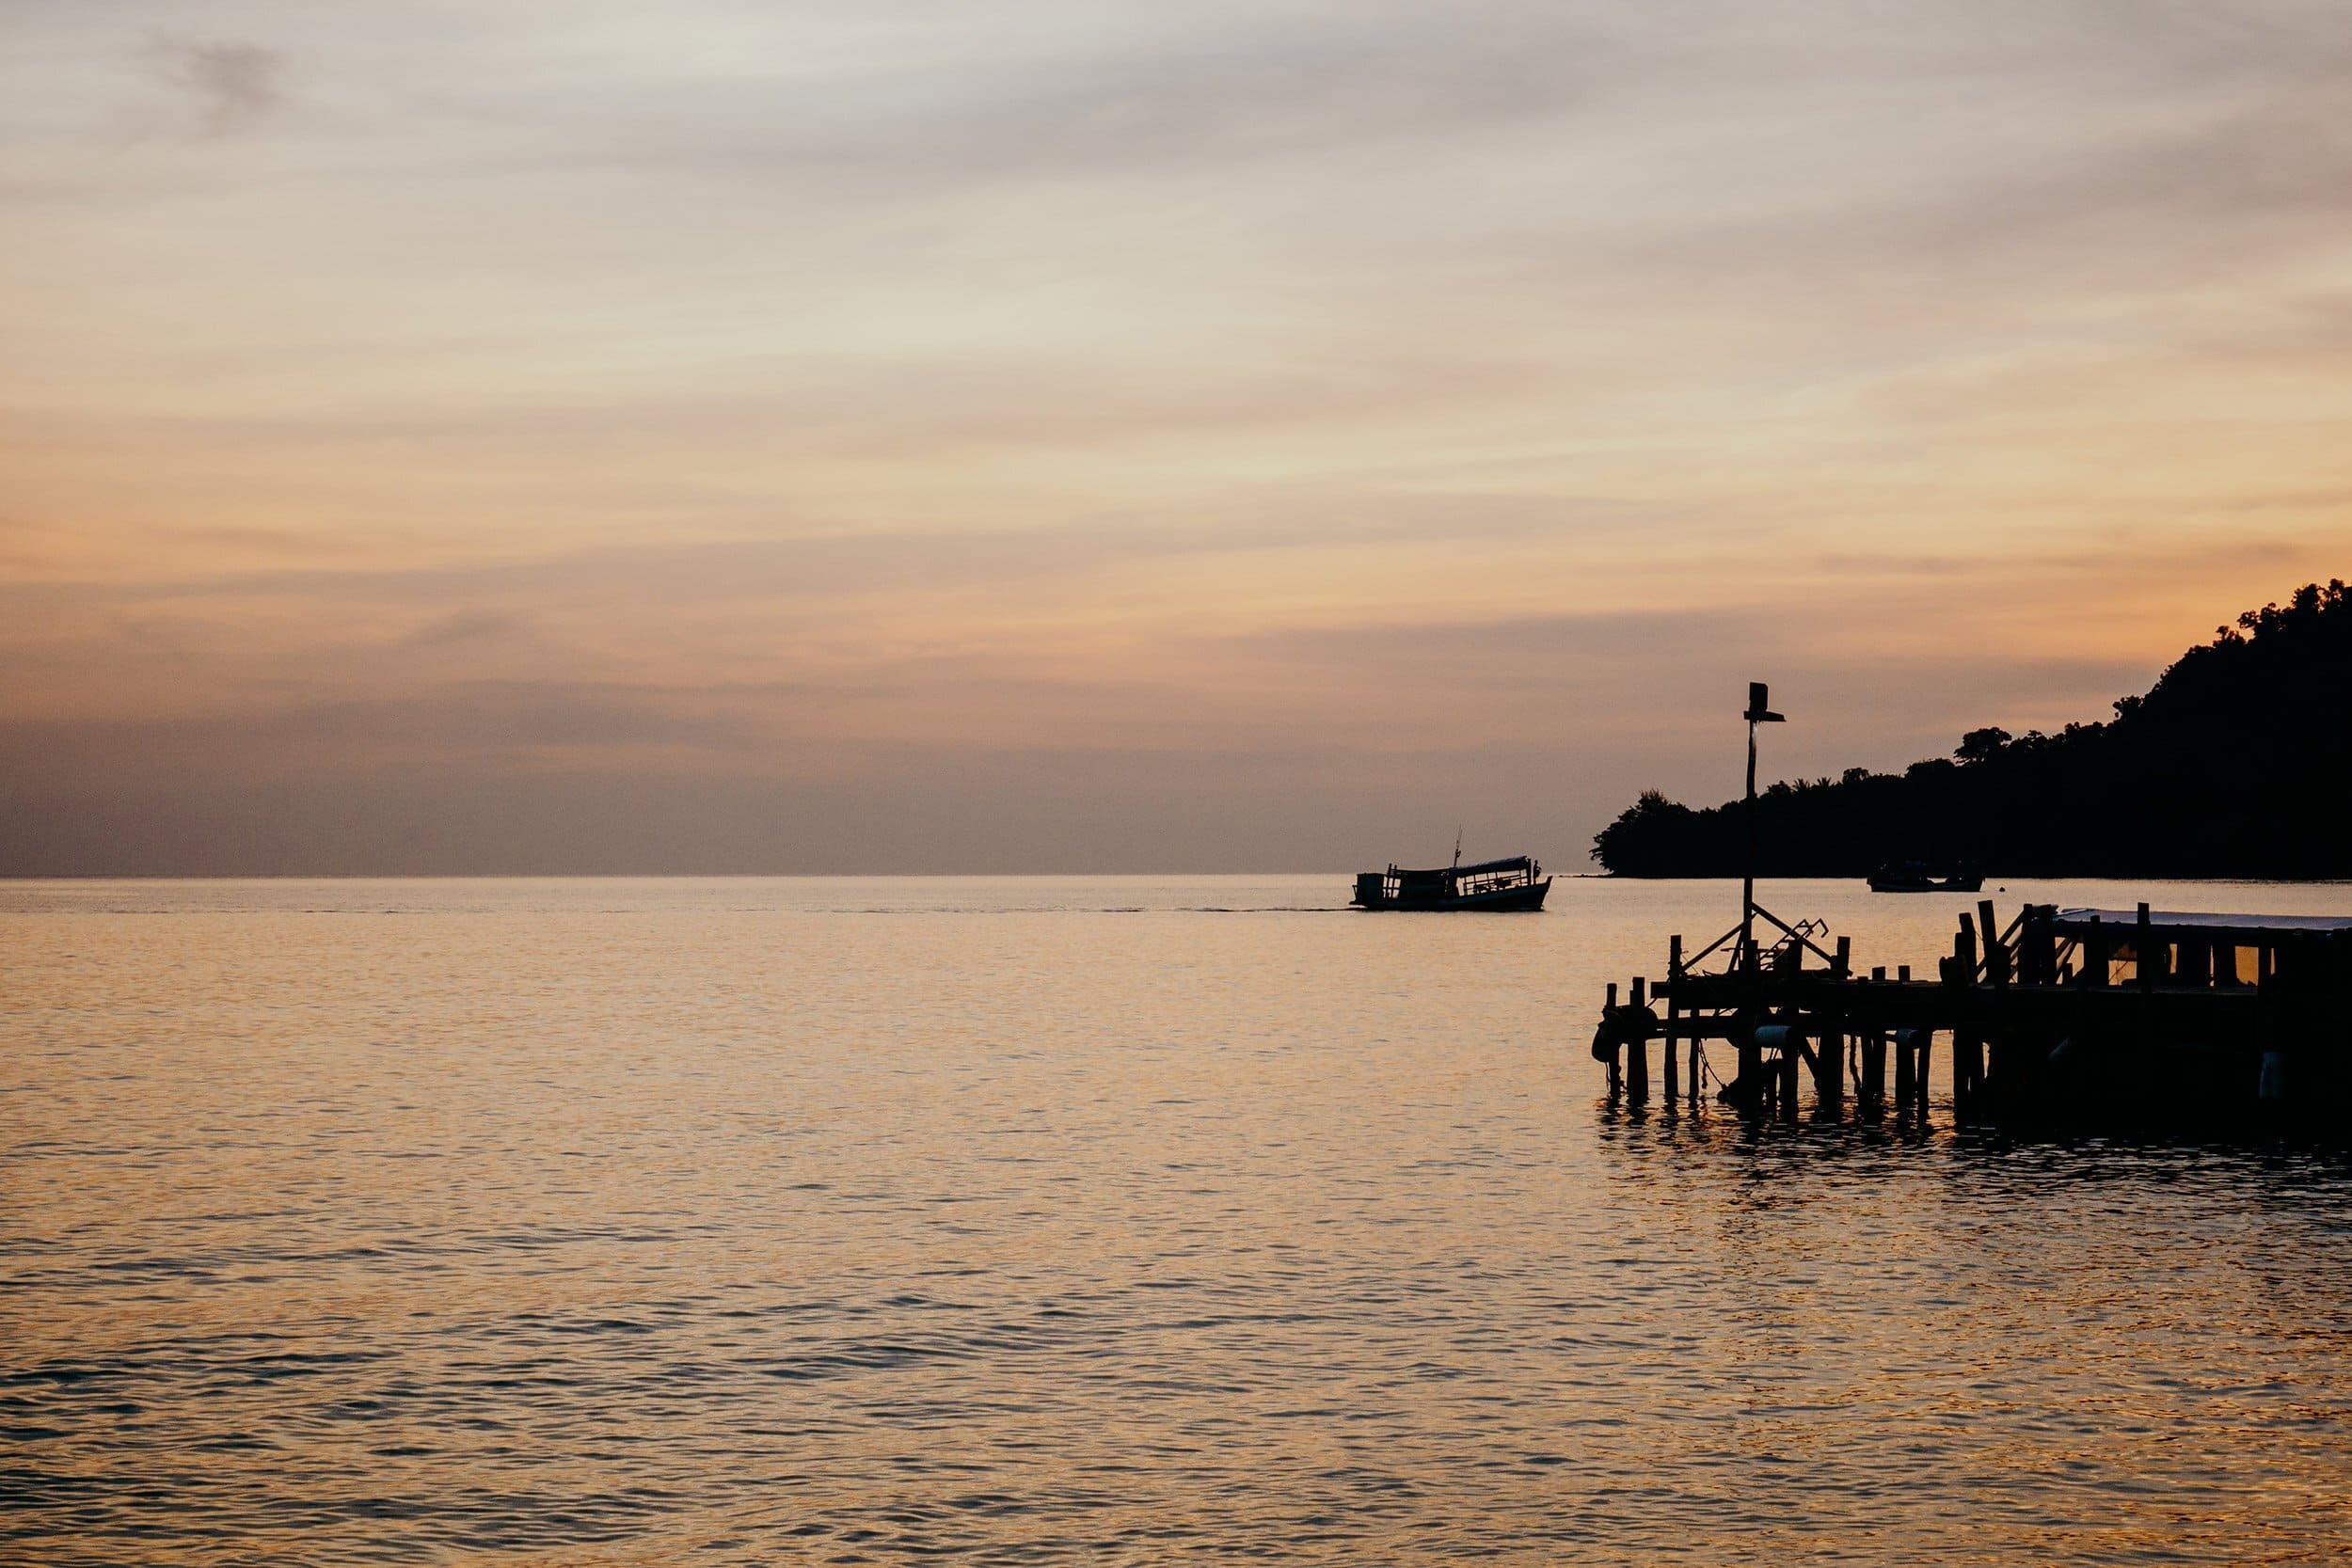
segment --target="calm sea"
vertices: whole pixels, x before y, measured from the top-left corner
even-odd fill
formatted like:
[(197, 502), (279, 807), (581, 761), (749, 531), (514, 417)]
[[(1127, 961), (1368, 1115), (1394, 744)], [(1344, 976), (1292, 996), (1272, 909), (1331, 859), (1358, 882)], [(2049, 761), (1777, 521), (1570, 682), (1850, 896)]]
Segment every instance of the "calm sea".
[[(1935, 1123), (1929, 1133), (1612, 1114), (1587, 1047), (1602, 984), (1661, 970), (1667, 933), (1711, 939), (1735, 912), (1724, 886), (1561, 881), (1541, 916), (1359, 915), (1337, 877), (1258, 878), (0, 883), (0, 1561), (35, 1564), (1197, 1562), (1696, 1563), (2344, 1562), (2352, 1548), (2352, 1159), (2300, 1145), (2008, 1141)], [(1932, 963), (1963, 900), (1810, 883), (1767, 889), (1781, 913), (1825, 916), (1864, 963)], [(2011, 885), (1997, 899), (2348, 912), (2352, 887)]]

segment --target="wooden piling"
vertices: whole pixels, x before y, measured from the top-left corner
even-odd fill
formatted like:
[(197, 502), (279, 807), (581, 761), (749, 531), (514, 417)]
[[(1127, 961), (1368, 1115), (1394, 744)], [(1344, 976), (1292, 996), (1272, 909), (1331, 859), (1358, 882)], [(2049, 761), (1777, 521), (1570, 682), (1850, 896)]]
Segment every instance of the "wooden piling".
[(1675, 1105), (1678, 1082), (1677, 1064), (1677, 1037), (1678, 997), (1683, 977), (1683, 943), (1679, 933), (1671, 937), (1669, 958), (1669, 985), (1665, 1010), (1662, 1061), (1665, 1104), (1670, 1113)]
[(1956, 1029), (1953, 1033), (1951, 1075), (1956, 1114), (1965, 1114), (1975, 1107), (1985, 1077), (1984, 1044), (1980, 1032), (1974, 1027)]
[(1989, 899), (1979, 901), (1977, 910), (1983, 948), (1983, 968), (1987, 981), (1996, 987), (2006, 986), (2011, 977), (2011, 957), (2000, 936), (1994, 903)]
[[(2104, 921), (2089, 911), (2058, 919), (2054, 906), (2026, 904), (2004, 933), (1989, 899), (1965, 915), (1939, 973), (1915, 981), (1907, 965), (1891, 983), (1883, 967), (1858, 978), (1848, 943), (1832, 955), (1794, 935), (1774, 948), (1770, 966), (1698, 973), (1684, 943), (1675, 942), (1665, 983), (1633, 982), (1631, 1005), (1620, 1008), (1615, 986), (1593, 1053), (1610, 1066), (1612, 1102), (1645, 1102), (1653, 1086), (1644, 1037), (1665, 1036), (1669, 1101), (1683, 1087), (1681, 1048), (1688, 1042), (1692, 1105), (1703, 1083), (1702, 1042), (1722, 1041), (1740, 1055), (1739, 1092), (1726, 1097), (1745, 1117), (1796, 1118), (1809, 1069), (1818, 1116), (1835, 1118), (1851, 1098), (1870, 1116), (1928, 1122), (1936, 1033), (1949, 1035), (1952, 1109), (1968, 1121), (2165, 1108), (2277, 1115), (2284, 1082), (2352, 1103), (2352, 923), (2339, 932), (2312, 920), (2232, 921), (2211, 915), (2162, 921), (2144, 909)], [(2123, 1083), (2132, 1053), (2148, 1069)], [(2063, 951), (2080, 951), (2081, 970), (2058, 961)], [(2255, 1053), (2263, 1058), (2259, 1088), (2249, 1075)], [(1896, 1056), (1890, 1095), (1886, 1053)]]
[[(1648, 1053), (1646, 1037), (1637, 1033), (1630, 1036), (1626, 1042), (1627, 1062), (1626, 1091), (1629, 1103), (1645, 1103), (1649, 1096)], [(1647, 987), (1645, 977), (1636, 977), (1631, 982), (1630, 1004), (1637, 1012), (1647, 1005)]]
[(2020, 935), (2020, 977), (2025, 984), (2045, 986), (2057, 982), (2057, 942), (2051, 924), (2055, 907), (2028, 905)]
[(1761, 1051), (1756, 1040), (1755, 1015), (1749, 1015), (1734, 1025), (1736, 1036), (1736, 1079), (1740, 1088), (1744, 1114), (1760, 1115), (1770, 1091), (1764, 1080)]
[[(1620, 1047), (1613, 1041), (1607, 1047), (1607, 1088), (1612, 1102), (1619, 1097), (1622, 1087)], [(1607, 987), (1604, 1017), (1613, 1012), (1618, 1004), (1618, 986), (1612, 981)]]

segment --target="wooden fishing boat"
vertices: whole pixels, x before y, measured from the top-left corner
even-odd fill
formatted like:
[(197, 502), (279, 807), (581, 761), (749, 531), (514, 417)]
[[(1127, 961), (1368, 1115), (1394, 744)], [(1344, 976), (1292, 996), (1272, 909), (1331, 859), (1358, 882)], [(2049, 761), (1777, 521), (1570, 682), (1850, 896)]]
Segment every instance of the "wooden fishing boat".
[(1982, 879), (1979, 874), (1964, 868), (1936, 868), (1916, 861), (1887, 863), (1873, 871), (1867, 879), (1870, 891), (1882, 893), (1907, 893), (1929, 892), (1974, 893), (1980, 891)]
[(1369, 911), (1540, 911), (1551, 881), (1533, 857), (1520, 857), (1427, 870), (1406, 869), (1391, 864), (1386, 870), (1359, 874), (1351, 904)]

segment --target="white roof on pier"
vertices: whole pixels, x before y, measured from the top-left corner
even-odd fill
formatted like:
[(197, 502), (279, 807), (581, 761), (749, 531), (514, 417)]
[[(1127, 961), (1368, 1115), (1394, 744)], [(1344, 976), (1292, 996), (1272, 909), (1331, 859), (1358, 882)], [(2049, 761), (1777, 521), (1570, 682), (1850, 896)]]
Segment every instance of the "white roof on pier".
[[(2150, 911), (2151, 927), (2195, 929), (2235, 934), (2321, 934), (2352, 930), (2352, 915), (2289, 915), (2161, 911)], [(2058, 927), (2088, 927), (2094, 918), (2108, 929), (2136, 927), (2138, 919), (2137, 909), (2069, 908), (2058, 911), (2055, 921)]]

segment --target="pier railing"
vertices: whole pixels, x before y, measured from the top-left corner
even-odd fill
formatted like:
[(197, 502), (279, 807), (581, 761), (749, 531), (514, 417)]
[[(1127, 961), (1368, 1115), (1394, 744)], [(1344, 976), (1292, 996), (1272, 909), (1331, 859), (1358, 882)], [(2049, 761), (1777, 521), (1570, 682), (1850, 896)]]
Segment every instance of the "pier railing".
[[(1609, 1066), (1611, 1096), (1637, 1105), (1651, 1100), (1649, 1041), (1661, 1041), (1665, 1105), (1697, 1107), (1709, 1082), (1716, 1101), (1749, 1114), (1796, 1117), (1803, 1080), (1811, 1078), (1816, 1115), (1863, 1114), (1925, 1121), (1932, 1063), (1942, 1039), (1953, 1112), (1962, 1117), (2033, 1114), (2154, 1100), (2276, 1103), (2294, 1084), (2318, 1097), (2352, 1098), (2352, 919), (2156, 915), (2144, 903), (2133, 911), (2066, 911), (2027, 903), (2003, 927), (1989, 898), (1962, 915), (1933, 979), (1915, 979), (1909, 966), (1856, 974), (1847, 938), (1825, 947), (1826, 928), (1755, 909), (1755, 924), (1779, 936), (1768, 948), (1743, 924), (1692, 953), (1672, 937), (1663, 981), (1633, 980), (1625, 1003), (1612, 984), (1592, 1053)], [(1709, 1045), (1729, 1048), (1737, 1066), (1726, 1080), (1707, 1061)]]

